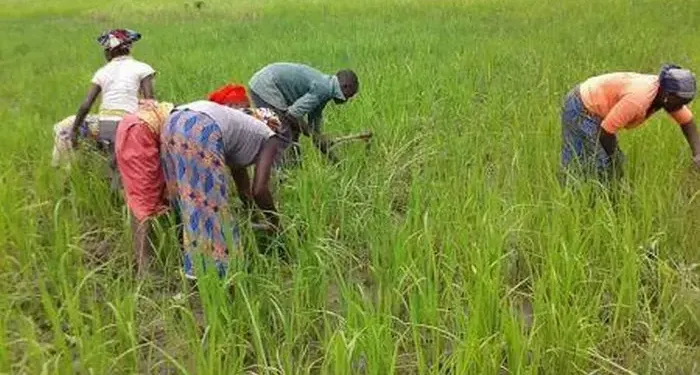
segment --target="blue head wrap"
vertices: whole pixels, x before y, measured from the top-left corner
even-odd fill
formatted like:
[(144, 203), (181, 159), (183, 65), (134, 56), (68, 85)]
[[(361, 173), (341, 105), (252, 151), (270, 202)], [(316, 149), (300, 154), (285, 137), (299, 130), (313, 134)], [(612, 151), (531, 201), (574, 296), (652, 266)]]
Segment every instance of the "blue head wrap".
[(664, 65), (659, 74), (660, 87), (665, 91), (673, 94), (679, 97), (690, 101), (694, 99), (696, 92), (696, 79), (694, 74), (688, 70), (676, 65)]

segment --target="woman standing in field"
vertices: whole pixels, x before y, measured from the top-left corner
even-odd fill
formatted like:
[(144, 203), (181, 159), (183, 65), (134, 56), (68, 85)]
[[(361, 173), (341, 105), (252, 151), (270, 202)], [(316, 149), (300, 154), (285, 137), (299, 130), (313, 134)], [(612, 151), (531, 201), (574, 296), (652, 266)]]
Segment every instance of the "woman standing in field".
[(115, 143), (116, 162), (124, 186), (125, 200), (130, 211), (134, 250), (138, 275), (142, 277), (149, 263), (149, 221), (167, 211), (168, 204), (165, 198), (165, 180), (160, 157), (160, 136), (162, 128), (173, 107), (171, 103), (163, 102), (159, 103), (152, 100), (143, 100), (139, 103), (138, 110), (134, 113), (125, 115), (117, 127)]
[(700, 141), (692, 113), (686, 105), (694, 99), (696, 90), (696, 79), (692, 72), (674, 65), (664, 65), (658, 75), (643, 74), (627, 72), (611, 73), (591, 78), (572, 89), (565, 98), (561, 116), (562, 126), (562, 140), (561, 161), (564, 172), (568, 174), (594, 176), (604, 181), (621, 176), (624, 155), (618, 146), (616, 133), (623, 129), (632, 129), (639, 126), (652, 115), (662, 108), (678, 123), (691, 149), (694, 163), (700, 167)]
[[(93, 76), (91, 86), (85, 99), (79, 108), (70, 129), (66, 129), (66, 136), (69, 140), (71, 147), (76, 147), (79, 134), (85, 134), (96, 133), (92, 135), (100, 142), (106, 143), (108, 147), (113, 144), (117, 125), (126, 114), (135, 112), (138, 108), (139, 92), (144, 99), (154, 99), (153, 78), (156, 71), (147, 64), (133, 59), (130, 55), (132, 44), (142, 38), (140, 34), (134, 31), (125, 29), (115, 29), (102, 34), (97, 40), (103, 48), (105, 57), (108, 63), (97, 71)], [(102, 100), (98, 117), (99, 121), (96, 129), (87, 129), (85, 118), (100, 94), (102, 94)]]
[[(231, 104), (223, 105), (210, 101), (199, 101), (179, 106), (169, 115), (161, 135), (161, 153), (164, 166), (168, 197), (181, 215), (184, 233), (184, 265), (185, 277), (196, 279), (196, 271), (206, 270), (207, 266), (213, 267), (220, 277), (224, 277), (228, 264), (229, 249), (239, 246), (238, 231), (229, 211), (228, 202), (229, 185), (225, 171), (228, 167), (244, 206), (250, 208), (255, 204), (262, 210), (271, 228), (278, 229), (278, 220), (269, 184), (272, 165), (277, 153), (279, 141), (274, 132), (262, 122), (234, 108), (229, 100), (213, 95), (212, 99)], [(255, 165), (255, 171), (252, 185), (246, 167)]]

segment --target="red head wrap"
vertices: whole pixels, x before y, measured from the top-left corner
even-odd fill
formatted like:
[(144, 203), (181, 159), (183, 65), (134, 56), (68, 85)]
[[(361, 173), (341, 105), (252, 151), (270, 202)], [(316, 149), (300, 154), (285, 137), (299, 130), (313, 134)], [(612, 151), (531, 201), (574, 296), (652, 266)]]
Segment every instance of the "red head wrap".
[(250, 102), (248, 97), (246, 91), (245, 87), (241, 85), (228, 84), (212, 92), (209, 96), (209, 101), (215, 102), (222, 105), (244, 105), (248, 106)]

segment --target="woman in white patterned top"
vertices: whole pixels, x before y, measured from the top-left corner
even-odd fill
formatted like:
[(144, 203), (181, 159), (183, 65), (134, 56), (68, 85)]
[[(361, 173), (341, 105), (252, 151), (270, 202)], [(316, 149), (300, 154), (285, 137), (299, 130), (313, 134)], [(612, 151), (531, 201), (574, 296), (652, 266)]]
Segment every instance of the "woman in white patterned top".
[[(119, 182), (113, 150), (117, 125), (126, 114), (133, 113), (138, 109), (139, 93), (145, 99), (154, 99), (153, 79), (156, 71), (149, 65), (134, 59), (130, 55), (132, 45), (142, 37), (139, 33), (126, 29), (114, 29), (102, 34), (97, 40), (103, 48), (108, 63), (99, 69), (94, 75), (87, 95), (76, 114), (58, 123), (54, 128), (55, 138), (53, 164), (57, 166), (76, 145), (79, 137), (88, 138), (97, 141), (97, 146), (107, 152), (111, 160), (113, 188), (118, 186)], [(99, 113), (96, 118), (87, 116), (100, 93), (102, 97)]]

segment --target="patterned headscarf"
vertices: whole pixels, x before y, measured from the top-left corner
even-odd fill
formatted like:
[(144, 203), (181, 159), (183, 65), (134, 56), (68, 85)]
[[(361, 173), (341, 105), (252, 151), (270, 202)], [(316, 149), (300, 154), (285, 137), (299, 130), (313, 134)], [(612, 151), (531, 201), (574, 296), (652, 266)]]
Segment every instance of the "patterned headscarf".
[(133, 42), (135, 42), (141, 39), (141, 34), (129, 29), (112, 29), (114, 30), (107, 31), (101, 34), (99, 38), (97, 38), (98, 43), (106, 50), (111, 50), (120, 47), (125, 47), (129, 48)]
[(688, 70), (676, 65), (664, 65), (661, 70), (659, 77), (660, 85), (664, 91), (671, 93), (679, 97), (690, 101), (694, 99), (696, 92), (696, 79), (694, 74)]

